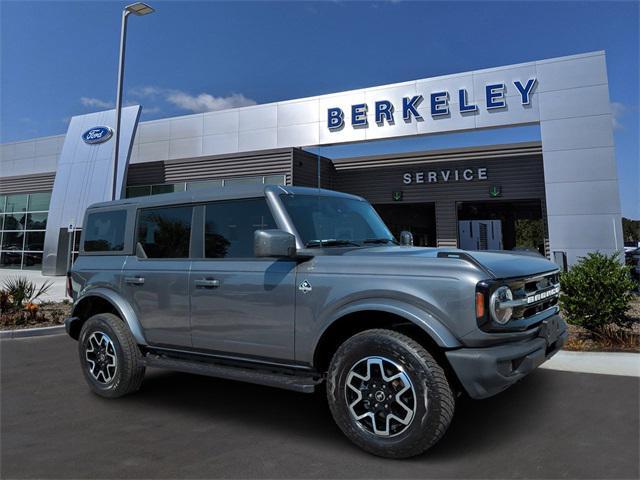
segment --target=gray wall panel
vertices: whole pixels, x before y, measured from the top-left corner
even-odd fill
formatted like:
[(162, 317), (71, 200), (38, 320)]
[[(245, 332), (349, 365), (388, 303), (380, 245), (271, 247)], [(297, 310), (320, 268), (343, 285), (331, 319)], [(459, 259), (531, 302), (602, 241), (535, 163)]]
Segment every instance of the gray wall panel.
[(35, 174), (36, 175), (55, 171), (65, 137), (63, 134), (57, 136), (43, 137), (25, 141), (11, 143), (0, 145), (0, 178), (5, 177), (11, 177)]
[[(335, 189), (335, 178), (336, 172), (333, 164), (330, 159), (310, 153), (300, 149), (294, 149), (293, 162), (293, 185), (315, 188), (319, 186), (326, 189)], [(320, 174), (318, 177), (318, 163), (320, 167)]]
[(165, 168), (164, 162), (149, 162), (147, 163), (130, 165), (128, 170), (127, 179), (127, 186), (148, 185), (166, 183)]
[(292, 170), (292, 148), (268, 151), (252, 152), (244, 154), (221, 155), (203, 159), (202, 158), (186, 160), (158, 161), (150, 163), (141, 163), (130, 166), (127, 181), (127, 186), (198, 181), (227, 178), (234, 178), (246, 176), (275, 175), (279, 174), (286, 175), (288, 184), (291, 180)]
[[(538, 79), (541, 89), (540, 103), (541, 113), (540, 126), (548, 194), (547, 201), (548, 222), (551, 251), (566, 251), (570, 265), (584, 253), (583, 248), (610, 253), (622, 250), (623, 246), (620, 203), (615, 162), (612, 118), (609, 105), (606, 65), (604, 52), (595, 55), (538, 62)], [(544, 94), (555, 90), (561, 90), (560, 95)], [(571, 174), (583, 170), (587, 172)]]

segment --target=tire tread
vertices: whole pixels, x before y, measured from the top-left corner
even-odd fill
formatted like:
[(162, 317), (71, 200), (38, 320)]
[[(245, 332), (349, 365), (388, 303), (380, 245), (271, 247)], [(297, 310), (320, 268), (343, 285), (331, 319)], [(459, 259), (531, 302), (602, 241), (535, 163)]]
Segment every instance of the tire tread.
[(436, 408), (435, 421), (431, 422), (424, 430), (424, 435), (415, 437), (415, 440), (388, 448), (370, 447), (365, 441), (358, 437), (357, 433), (347, 426), (338, 424), (345, 434), (360, 447), (376, 455), (393, 458), (405, 458), (421, 454), (438, 442), (445, 433), (453, 417), (455, 409), (455, 398), (444, 371), (429, 352), (418, 342), (404, 334), (393, 330), (383, 329), (370, 329), (358, 333), (346, 340), (337, 350), (331, 362), (327, 378), (327, 394), (334, 418), (338, 421), (334, 409), (332, 395), (338, 387), (335, 383), (335, 379), (338, 378), (340, 361), (346, 354), (352, 342), (356, 342), (365, 337), (374, 337), (381, 338), (395, 342), (412, 353), (426, 369), (429, 375), (429, 389), (433, 390), (434, 396), (438, 401), (429, 403), (429, 408)]
[[(101, 313), (91, 317), (83, 324), (81, 333), (79, 338), (81, 344), (86, 331), (91, 328), (95, 324), (105, 324), (115, 332), (123, 358), (123, 360), (118, 367), (122, 370), (121, 375), (121, 381), (116, 388), (107, 390), (96, 388), (88, 377), (87, 378), (92, 389), (96, 393), (101, 396), (112, 398), (123, 396), (136, 391), (140, 388), (145, 374), (145, 368), (140, 351), (136, 342), (128, 327), (120, 317), (110, 313)], [(82, 343), (80, 347), (81, 362), (83, 362), (82, 353)]]

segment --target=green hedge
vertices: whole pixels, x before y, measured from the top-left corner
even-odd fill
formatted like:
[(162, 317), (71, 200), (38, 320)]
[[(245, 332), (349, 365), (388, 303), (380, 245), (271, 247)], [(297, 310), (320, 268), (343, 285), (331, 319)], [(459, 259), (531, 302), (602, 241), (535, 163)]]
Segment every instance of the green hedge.
[(636, 287), (631, 277), (629, 268), (621, 263), (619, 253), (608, 255), (597, 253), (589, 253), (586, 257), (582, 257), (569, 271), (561, 274), (561, 292), (560, 301), (566, 320), (570, 323), (581, 326), (593, 332), (597, 332), (606, 325), (626, 326), (629, 322), (625, 315), (633, 295), (632, 290)]

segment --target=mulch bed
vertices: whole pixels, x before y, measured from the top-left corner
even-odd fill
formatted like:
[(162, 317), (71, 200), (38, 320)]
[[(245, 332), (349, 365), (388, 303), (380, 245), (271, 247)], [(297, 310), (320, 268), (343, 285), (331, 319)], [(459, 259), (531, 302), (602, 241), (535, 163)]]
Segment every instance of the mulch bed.
[(626, 316), (633, 321), (632, 325), (627, 329), (620, 329), (612, 328), (610, 332), (614, 335), (606, 335), (601, 337), (595, 336), (584, 328), (574, 325), (569, 325), (569, 339), (563, 349), (573, 351), (627, 352), (631, 352), (640, 353), (640, 295), (637, 295), (632, 302)]
[(0, 315), (0, 330), (11, 330), (46, 327), (61, 325), (64, 323), (64, 319), (70, 315), (72, 304), (67, 302), (44, 302), (38, 305), (38, 311), (33, 315), (26, 314), (25, 312), (2, 312)]

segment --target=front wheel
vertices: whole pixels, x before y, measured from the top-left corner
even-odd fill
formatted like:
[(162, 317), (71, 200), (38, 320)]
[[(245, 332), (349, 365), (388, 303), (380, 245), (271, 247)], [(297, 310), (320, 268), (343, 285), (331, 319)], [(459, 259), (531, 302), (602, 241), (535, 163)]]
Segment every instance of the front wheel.
[(425, 348), (410, 338), (395, 331), (376, 329), (362, 332), (346, 340), (339, 348), (332, 359), (327, 378), (327, 393), (329, 405), (335, 421), (346, 436), (359, 447), (375, 455), (391, 458), (405, 458), (421, 454), (437, 442), (447, 429), (454, 413), (454, 397), (443, 370)]
[(145, 369), (138, 346), (124, 321), (115, 315), (108, 313), (103, 313), (92, 316), (83, 324), (79, 338), (79, 356), (84, 377), (94, 393), (107, 398), (116, 398), (132, 392), (138, 390), (143, 380)]

